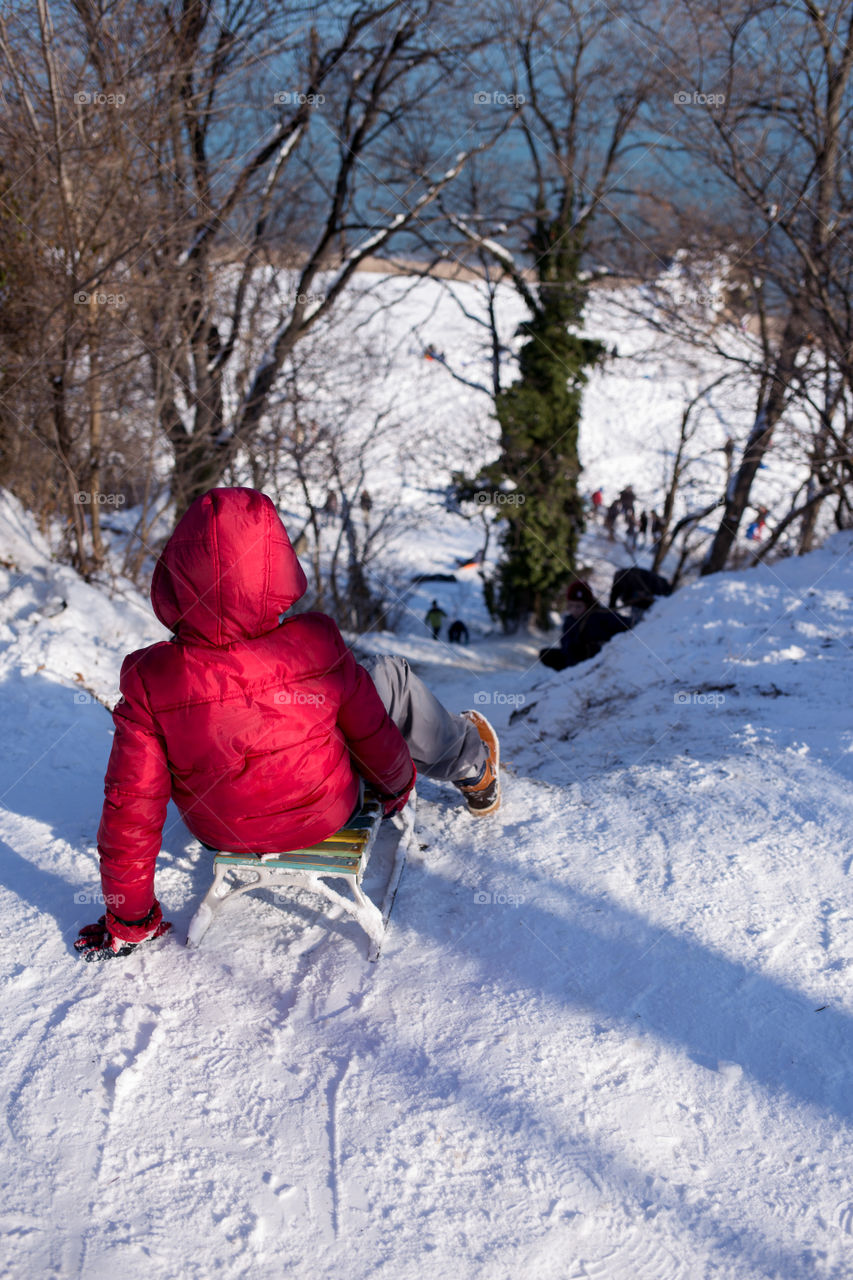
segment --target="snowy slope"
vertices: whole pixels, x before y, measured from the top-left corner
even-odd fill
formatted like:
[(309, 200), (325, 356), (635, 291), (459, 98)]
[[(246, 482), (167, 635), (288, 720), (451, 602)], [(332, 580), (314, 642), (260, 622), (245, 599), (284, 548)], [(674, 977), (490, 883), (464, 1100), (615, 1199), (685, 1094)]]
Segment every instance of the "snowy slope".
[(853, 545), (846, 534), (804, 560), (704, 581), (658, 604), (634, 634), (617, 638), (594, 662), (554, 677), (536, 665), (533, 639), (484, 639), (461, 651), (417, 636), (375, 638), (374, 647), (405, 651), (451, 706), (480, 705), (503, 731), (505, 803), (493, 820), (472, 821), (451, 789), (424, 782), (419, 805), (420, 852), (407, 866), (381, 962), (369, 966), (355, 926), (327, 918), (313, 898), (247, 897), (233, 903), (193, 954), (180, 944), (208, 877), (202, 852), (170, 811), (156, 885), (174, 935), (125, 961), (87, 967), (70, 950), (79, 926), (101, 914), (93, 844), (112, 723), (98, 700), (116, 687), (122, 653), (162, 634), (141, 600), (87, 586), (53, 564), (27, 519), (5, 499), (0, 514), (0, 556), (8, 562), (1, 604), (0, 713), (7, 728), (0, 774), (0, 980), (4, 1030), (0, 1060), (6, 1130), (0, 1160), (0, 1271), (4, 1276), (146, 1280), (258, 1277), (490, 1280), (594, 1278), (836, 1280), (853, 1275), (853, 1045), (849, 674), (853, 636)]

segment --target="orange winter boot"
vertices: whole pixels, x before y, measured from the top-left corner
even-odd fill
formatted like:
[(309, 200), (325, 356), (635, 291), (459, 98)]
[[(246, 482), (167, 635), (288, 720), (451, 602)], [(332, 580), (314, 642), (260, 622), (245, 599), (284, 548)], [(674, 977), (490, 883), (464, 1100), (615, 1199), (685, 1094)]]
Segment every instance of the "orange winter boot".
[(487, 719), (474, 709), (460, 713), (473, 724), (488, 750), (488, 755), (482, 776), (475, 781), (455, 783), (466, 799), (471, 814), (478, 817), (490, 815), (499, 808), (501, 799), (499, 769), (500, 749), (497, 734)]

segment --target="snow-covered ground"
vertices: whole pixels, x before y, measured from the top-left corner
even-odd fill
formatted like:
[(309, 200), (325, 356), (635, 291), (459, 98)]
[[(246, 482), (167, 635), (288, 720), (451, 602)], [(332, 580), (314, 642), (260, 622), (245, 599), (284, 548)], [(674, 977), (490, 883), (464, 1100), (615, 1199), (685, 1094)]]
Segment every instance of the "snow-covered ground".
[(6, 1129), (0, 1173), (3, 1276), (22, 1277), (291, 1277), (468, 1278), (812, 1280), (853, 1275), (853, 907), (851, 903), (853, 738), (848, 710), (853, 629), (853, 542), (844, 534), (804, 560), (701, 582), (658, 604), (634, 634), (617, 638), (595, 661), (556, 677), (536, 665), (533, 640), (488, 638), (461, 650), (414, 635), (375, 638), (374, 647), (403, 649), (450, 706), (480, 705), (503, 731), (505, 803), (494, 819), (472, 821), (453, 789), (423, 782), (418, 815), (420, 850), (407, 865), (381, 961), (368, 965), (356, 926), (328, 918), (314, 898), (255, 895), (231, 903), (195, 953), (182, 947), (188, 920), (209, 879), (203, 855), (171, 812), (156, 884), (174, 934), (125, 961), (84, 966), (70, 948), (79, 927), (101, 913), (93, 844), (111, 728), (107, 702), (124, 652), (161, 634), (130, 591), (112, 598), (50, 563), (47, 549), (12, 502), (2, 502), (3, 587), (0, 692), (6, 747), (0, 768), (2, 1083)]
[[(853, 538), (839, 534), (811, 557), (701, 581), (658, 603), (634, 633), (616, 638), (594, 661), (556, 676), (537, 664), (537, 639), (490, 633), (477, 570), (457, 567), (481, 545), (483, 526), (444, 507), (449, 469), (485, 462), (494, 433), (487, 402), (422, 353), (432, 343), (472, 379), (486, 367), (474, 331), (454, 301), (429, 280), (416, 286), (407, 316), (384, 310), (364, 322), (393, 365), (364, 419), (388, 396), (408, 436), (371, 488), (419, 510), (388, 571), (398, 602), (397, 631), (360, 639), (361, 647), (405, 654), (451, 708), (481, 707), (502, 732), (504, 805), (492, 819), (471, 820), (454, 789), (421, 782), (417, 853), (407, 864), (380, 963), (366, 963), (364, 936), (308, 895), (252, 894), (227, 906), (196, 952), (182, 946), (190, 916), (209, 883), (208, 860), (170, 809), (156, 885), (174, 933), (124, 961), (85, 966), (71, 950), (78, 928), (101, 914), (94, 842), (122, 655), (163, 636), (145, 601), (130, 584), (88, 585), (52, 561), (49, 546), (14, 502), (0, 494), (0, 707), (5, 747), (0, 767), (0, 1065), (6, 1133), (0, 1154), (0, 1275), (11, 1279), (262, 1280), (419, 1280), (424, 1273), (449, 1280), (845, 1280), (853, 1275), (853, 847), (853, 729), (848, 711), (853, 633)], [(655, 506), (683, 404), (713, 372), (662, 354), (655, 365), (613, 364), (592, 378), (581, 440), (588, 487), (633, 484), (643, 505)], [(696, 440), (695, 499), (720, 489), (726, 433), (742, 440), (750, 407), (731, 390), (704, 403)], [(592, 530), (581, 547), (600, 595), (629, 551)], [(472, 627), (469, 647), (432, 642), (422, 621), (431, 598)], [(600, 303), (595, 330), (634, 352), (649, 340)], [(771, 456), (760, 501), (785, 467)], [(378, 283), (382, 302), (411, 282)], [(405, 581), (413, 574), (456, 574), (455, 580)]]

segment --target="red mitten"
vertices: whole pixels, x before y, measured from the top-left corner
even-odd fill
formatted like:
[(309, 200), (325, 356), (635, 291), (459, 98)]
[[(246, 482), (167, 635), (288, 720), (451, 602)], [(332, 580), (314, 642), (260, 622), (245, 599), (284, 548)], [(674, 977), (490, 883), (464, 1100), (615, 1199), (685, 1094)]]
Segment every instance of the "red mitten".
[(404, 808), (415, 785), (416, 781), (416, 770), (413, 764), (413, 769), (412, 778), (403, 791), (391, 796), (382, 796), (383, 810), (383, 817), (387, 818), (400, 811)]
[(74, 944), (75, 949), (87, 961), (101, 960), (128, 955), (142, 942), (162, 936), (172, 927), (171, 922), (163, 921), (160, 903), (156, 900), (145, 917), (136, 921), (123, 921), (110, 910), (95, 923), (83, 928)]

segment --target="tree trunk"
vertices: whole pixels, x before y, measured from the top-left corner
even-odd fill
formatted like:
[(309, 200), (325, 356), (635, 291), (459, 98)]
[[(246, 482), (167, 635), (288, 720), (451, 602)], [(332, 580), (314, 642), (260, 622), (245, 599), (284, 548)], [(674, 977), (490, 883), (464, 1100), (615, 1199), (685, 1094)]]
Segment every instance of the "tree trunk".
[(785, 410), (787, 394), (795, 371), (796, 359), (804, 340), (803, 327), (798, 309), (794, 307), (788, 317), (778, 353), (772, 367), (770, 386), (765, 398), (762, 390), (753, 427), (748, 440), (741, 463), (734, 475), (726, 496), (725, 508), (716, 534), (701, 572), (707, 575), (724, 569), (750, 496), (752, 485), (758, 469), (772, 441), (773, 433)]

